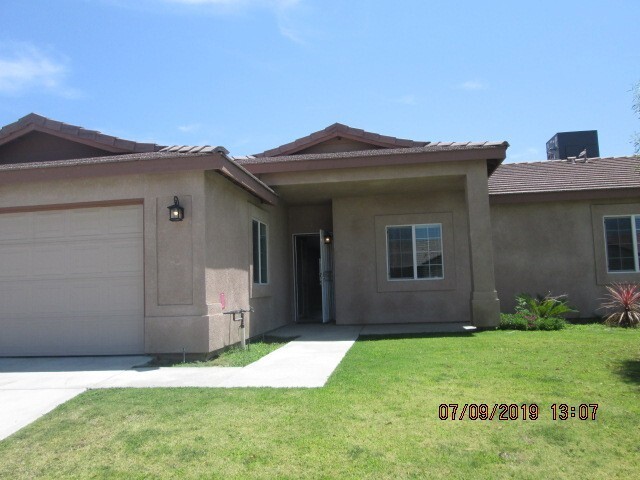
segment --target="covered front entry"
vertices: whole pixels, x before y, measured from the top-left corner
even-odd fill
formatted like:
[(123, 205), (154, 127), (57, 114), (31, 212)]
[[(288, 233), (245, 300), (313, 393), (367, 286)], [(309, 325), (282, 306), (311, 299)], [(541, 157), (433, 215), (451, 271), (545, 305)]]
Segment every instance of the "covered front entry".
[(332, 235), (320, 229), (320, 233), (306, 234), (294, 234), (293, 238), (294, 258), (294, 286), (295, 308), (295, 319), (297, 323), (327, 323), (334, 320), (334, 293)]
[(142, 205), (121, 205), (108, 207), (64, 209), (0, 214), (0, 356), (102, 355), (107, 354), (138, 354), (144, 352), (143, 251)]

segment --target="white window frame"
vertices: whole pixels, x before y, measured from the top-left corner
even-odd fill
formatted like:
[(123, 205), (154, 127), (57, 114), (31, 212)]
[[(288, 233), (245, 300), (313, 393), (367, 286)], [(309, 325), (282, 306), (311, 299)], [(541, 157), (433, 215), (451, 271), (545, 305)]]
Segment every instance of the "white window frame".
[[(426, 224), (411, 224), (389, 225), (385, 226), (386, 259), (387, 281), (392, 282), (421, 281), (439, 281), (444, 280), (445, 276), (444, 248), (443, 231), (442, 223), (430, 223)], [(442, 276), (438, 277), (432, 277), (418, 278), (417, 271), (416, 233), (416, 227), (435, 227), (435, 226), (439, 227), (440, 231), (441, 258), (442, 260)], [(388, 231), (391, 228), (400, 228), (403, 227), (412, 227), (412, 242), (413, 264), (413, 278), (390, 278), (389, 238)]]
[[(605, 215), (602, 222), (604, 239), (605, 260), (606, 270), (608, 274), (619, 274), (640, 273), (640, 264), (638, 256), (638, 243), (636, 231), (636, 218), (640, 218), (640, 215), (632, 214), (627, 215)], [(634, 255), (634, 270), (609, 270), (609, 263), (607, 237), (606, 220), (612, 218), (630, 218), (632, 223), (632, 240)]]
[[(254, 285), (268, 285), (270, 277), (269, 270), (270, 263), (268, 258), (269, 256), (269, 225), (262, 221), (254, 218), (253, 217), (251, 227), (251, 232), (253, 272), (252, 279)], [(266, 262), (266, 272), (264, 272), (266, 276), (266, 281), (262, 281), (263, 276), (262, 273), (262, 250), (260, 247), (261, 240), (260, 235), (261, 226), (265, 226), (265, 238)], [(258, 227), (258, 237), (257, 266), (253, 259), (256, 254), (254, 247), (254, 236), (253, 227), (255, 221)], [(255, 281), (256, 269), (257, 270), (258, 282)]]

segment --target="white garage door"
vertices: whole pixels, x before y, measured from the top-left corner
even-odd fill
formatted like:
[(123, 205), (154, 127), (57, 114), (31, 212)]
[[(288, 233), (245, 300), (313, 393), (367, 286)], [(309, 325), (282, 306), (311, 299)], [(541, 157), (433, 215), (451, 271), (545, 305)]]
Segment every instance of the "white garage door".
[(143, 256), (142, 205), (123, 206), (0, 214), (0, 356), (88, 355), (144, 353)]

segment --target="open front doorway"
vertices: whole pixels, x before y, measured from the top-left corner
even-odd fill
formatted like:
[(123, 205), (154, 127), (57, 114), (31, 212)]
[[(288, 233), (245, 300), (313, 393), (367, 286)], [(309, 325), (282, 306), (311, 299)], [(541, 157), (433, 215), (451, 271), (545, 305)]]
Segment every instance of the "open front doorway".
[(321, 231), (316, 234), (297, 234), (293, 235), (294, 259), (294, 275), (295, 319), (297, 323), (326, 323), (334, 320), (334, 292), (333, 275), (332, 236), (327, 232)]

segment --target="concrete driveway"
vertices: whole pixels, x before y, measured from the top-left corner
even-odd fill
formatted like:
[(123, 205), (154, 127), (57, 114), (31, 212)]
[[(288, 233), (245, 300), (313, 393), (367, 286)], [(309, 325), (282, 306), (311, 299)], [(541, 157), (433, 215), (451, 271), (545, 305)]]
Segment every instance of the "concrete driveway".
[(90, 388), (125, 371), (149, 361), (151, 357), (137, 356), (117, 356), (113, 357), (75, 357), (53, 358), (0, 358), (0, 441), (58, 406)]

